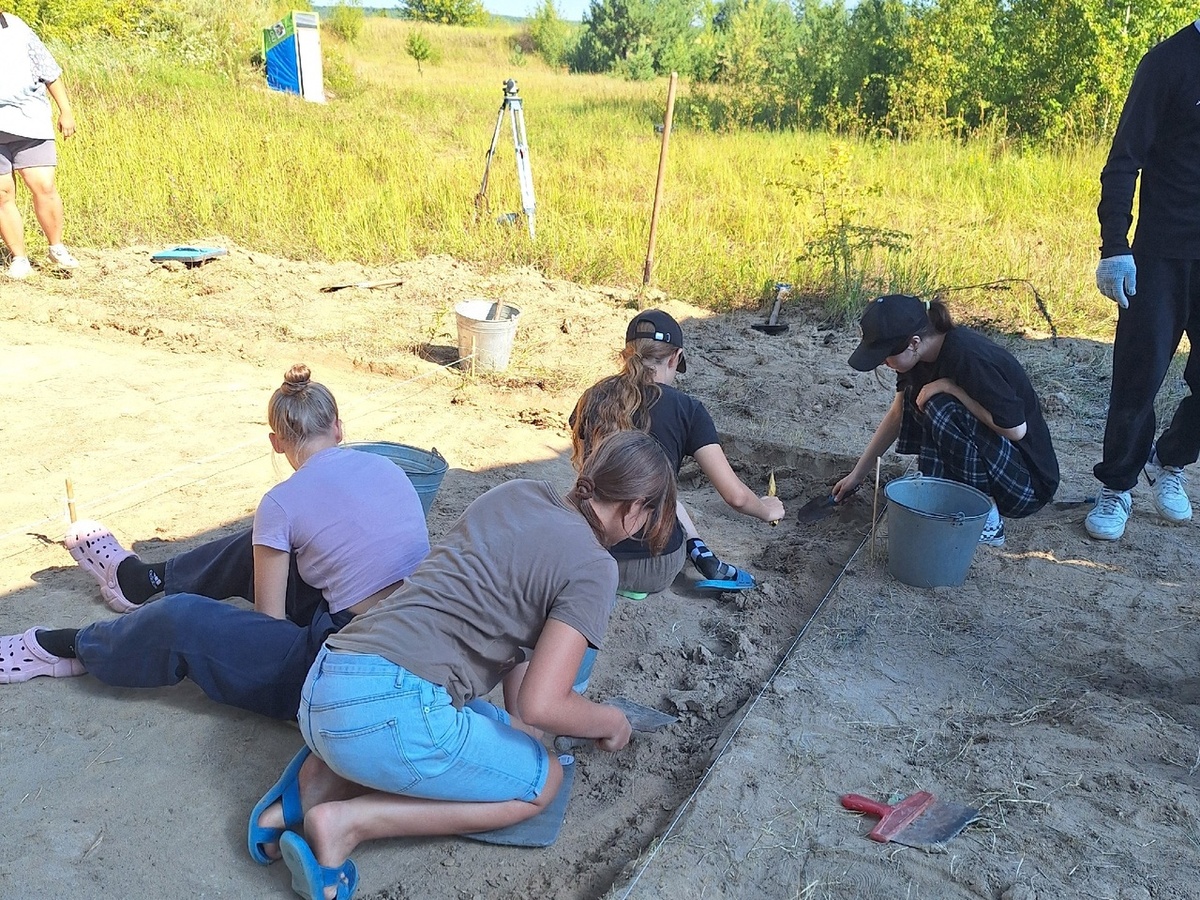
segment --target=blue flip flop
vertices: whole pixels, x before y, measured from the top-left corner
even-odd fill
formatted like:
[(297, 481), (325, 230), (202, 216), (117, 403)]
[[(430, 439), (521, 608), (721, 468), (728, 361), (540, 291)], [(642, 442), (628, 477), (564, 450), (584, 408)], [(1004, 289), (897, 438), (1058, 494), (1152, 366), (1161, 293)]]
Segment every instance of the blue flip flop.
[(708, 590), (726, 591), (733, 592), (753, 589), (758, 586), (755, 578), (747, 572), (739, 569), (737, 579), (710, 579), (698, 581), (695, 586), (697, 589)]
[(296, 832), (288, 831), (280, 837), (280, 846), (283, 858), (292, 875), (292, 887), (295, 892), (308, 900), (325, 900), (325, 888), (337, 886), (336, 900), (349, 900), (356, 890), (359, 878), (356, 866), (352, 859), (347, 859), (340, 867), (332, 868), (321, 866), (304, 838)]
[[(275, 860), (266, 855), (262, 845), (279, 842), (286, 831), (300, 827), (303, 823), (303, 812), (299, 790), (298, 773), (311, 751), (306, 744), (290, 762), (276, 783), (260, 800), (253, 809), (248, 822), (248, 847), (251, 857), (260, 865), (269, 865)], [(285, 825), (284, 829), (265, 827), (258, 824), (261, 815), (267, 808), (277, 801), (282, 803)]]

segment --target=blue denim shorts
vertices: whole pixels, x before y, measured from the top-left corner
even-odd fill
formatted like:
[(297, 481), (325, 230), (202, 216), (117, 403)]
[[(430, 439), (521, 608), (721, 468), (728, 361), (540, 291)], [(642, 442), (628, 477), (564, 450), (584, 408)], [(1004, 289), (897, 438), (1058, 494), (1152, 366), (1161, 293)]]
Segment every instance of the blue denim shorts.
[(321, 648), (300, 695), (299, 724), (306, 743), (337, 774), (363, 786), (390, 793), (440, 800), (490, 802), (536, 799), (544, 787), (549, 768), (549, 754), (538, 741), (511, 726), (508, 714), (483, 700), (473, 701), (460, 710), (453, 707), (448, 691), (379, 656)]

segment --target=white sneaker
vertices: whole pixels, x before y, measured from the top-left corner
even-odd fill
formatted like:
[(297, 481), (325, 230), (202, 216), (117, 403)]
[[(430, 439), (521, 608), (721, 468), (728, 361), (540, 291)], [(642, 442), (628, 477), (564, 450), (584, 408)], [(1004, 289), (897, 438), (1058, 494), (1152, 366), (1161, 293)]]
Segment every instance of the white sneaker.
[(48, 253), (50, 261), (58, 267), (68, 269), (74, 269), (79, 267), (79, 262), (69, 251), (64, 244), (58, 244), (49, 246)]
[(26, 278), (32, 273), (32, 267), (30, 262), (26, 255), (12, 258), (6, 274), (10, 279), (19, 280)]
[(1192, 508), (1186, 490), (1186, 476), (1181, 468), (1157, 465), (1156, 460), (1147, 467), (1154, 478), (1154, 500), (1157, 509), (1162, 518), (1172, 523), (1182, 523), (1192, 519)]
[(1005, 542), (1004, 522), (994, 503), (990, 509), (978, 543), (994, 547), (1002, 547)]
[(1122, 537), (1131, 512), (1131, 497), (1129, 491), (1115, 491), (1102, 486), (1096, 500), (1095, 506), (1085, 519), (1085, 529), (1090, 536), (1099, 540), (1117, 540)]

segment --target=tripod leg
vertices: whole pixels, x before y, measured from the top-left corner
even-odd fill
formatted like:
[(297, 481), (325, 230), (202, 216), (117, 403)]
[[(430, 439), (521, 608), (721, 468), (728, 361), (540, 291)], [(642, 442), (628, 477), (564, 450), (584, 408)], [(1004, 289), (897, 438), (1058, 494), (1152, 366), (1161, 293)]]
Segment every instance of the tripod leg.
[(510, 112), (518, 176), (523, 206), (531, 239), (535, 239), (535, 198), (521, 101), (518, 99), (511, 102)]
[(485, 166), (480, 189), (475, 199), (476, 214), (474, 219), (478, 222), (480, 214), (486, 212), (488, 205), (486, 196), (489, 182), (490, 165), (496, 151), (498, 140), (502, 125), (505, 108), (507, 103), (501, 103), (489, 149), (486, 155)]

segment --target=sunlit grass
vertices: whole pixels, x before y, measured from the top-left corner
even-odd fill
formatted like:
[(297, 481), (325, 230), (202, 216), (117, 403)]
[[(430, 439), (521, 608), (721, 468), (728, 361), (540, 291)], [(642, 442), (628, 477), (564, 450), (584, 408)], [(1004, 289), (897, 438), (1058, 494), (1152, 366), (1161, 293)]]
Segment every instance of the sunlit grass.
[[(368, 18), (358, 44), (347, 47), (324, 35), (328, 57), (345, 59), (355, 84), (322, 106), (266, 90), (259, 78), (230, 79), (179, 68), (163, 58), (131, 50), (64, 53), (80, 127), (80, 136), (63, 148), (59, 178), (68, 211), (69, 239), (84, 246), (117, 246), (135, 242), (186, 242), (217, 234), (245, 246), (293, 258), (353, 259), (374, 265), (436, 252), (483, 264), (533, 265), (552, 276), (634, 287), (641, 281), (661, 138), (653, 127), (663, 120), (667, 82), (637, 84), (600, 76), (568, 75), (531, 60), (519, 66), (512, 61), (511, 26), (469, 30)], [(1103, 147), (1024, 152), (991, 142), (922, 141), (907, 144), (851, 142), (854, 179), (883, 190), (864, 199), (863, 223), (912, 235), (911, 251), (893, 260), (881, 288), (922, 291), (1021, 277), (1034, 283), (1064, 333), (1100, 334), (1111, 328), (1112, 311), (1090, 282), (1098, 245), (1095, 209)], [(795, 179), (794, 158), (822, 158), (831, 138), (805, 133), (706, 133), (677, 128), (672, 136), (652, 283), (669, 294), (715, 308), (757, 304), (770, 283), (789, 280), (803, 293), (822, 294), (827, 275), (814, 260), (797, 260), (818, 224), (811, 204), (796, 203), (780, 183)], [(491, 172), (489, 215), (472, 224), (486, 155), (508, 77), (520, 82), (537, 198), (537, 240), (531, 243), (524, 228), (498, 226), (495, 216), (520, 209), (512, 137), (506, 115)], [(951, 291), (952, 303), (967, 315), (1044, 329), (1031, 292), (1018, 285), (1009, 291)], [(412, 28), (421, 28), (442, 58), (419, 74), (403, 43)]]

